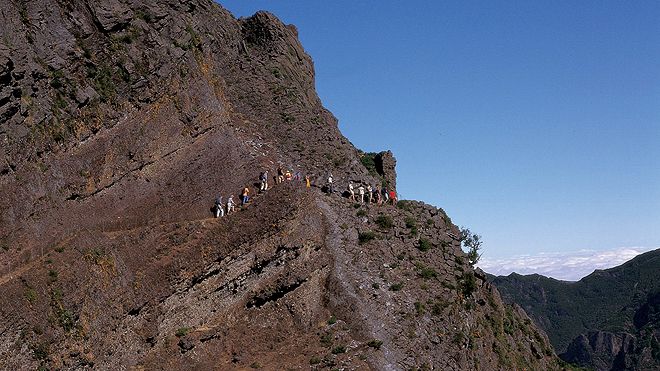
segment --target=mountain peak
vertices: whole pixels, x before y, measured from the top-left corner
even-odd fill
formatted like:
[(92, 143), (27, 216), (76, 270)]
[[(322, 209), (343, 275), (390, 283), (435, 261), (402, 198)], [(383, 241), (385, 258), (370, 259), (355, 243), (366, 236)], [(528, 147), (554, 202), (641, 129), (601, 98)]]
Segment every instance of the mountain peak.
[[(212, 1), (42, 1), (10, 3), (0, 15), (0, 76), (1, 154), (0, 165), (0, 297), (4, 298), (0, 311), (0, 358), (7, 367), (86, 368), (285, 368), (311, 365), (374, 369), (423, 368), (463, 369), (560, 368), (549, 343), (520, 309), (504, 306), (496, 290), (468, 262), (455, 237), (459, 231), (443, 210), (419, 202), (373, 203), (350, 201), (342, 193), (349, 182), (396, 191), (395, 159), (391, 152), (361, 153), (338, 131), (336, 118), (322, 106), (314, 88), (314, 67), (297, 38), (297, 30), (264, 11), (240, 20)], [(247, 186), (251, 200), (222, 218), (212, 218), (211, 208), (217, 196), (238, 198)], [(278, 169), (310, 178), (310, 188), (301, 180), (273, 181)], [(269, 172), (270, 190), (259, 193), (259, 173)], [(328, 174), (332, 173), (336, 192), (327, 193)]]

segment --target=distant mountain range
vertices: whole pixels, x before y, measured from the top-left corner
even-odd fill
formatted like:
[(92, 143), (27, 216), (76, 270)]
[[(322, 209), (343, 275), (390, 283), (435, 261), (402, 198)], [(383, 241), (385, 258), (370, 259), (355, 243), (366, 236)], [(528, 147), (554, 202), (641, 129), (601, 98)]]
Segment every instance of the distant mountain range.
[(566, 282), (534, 274), (525, 276), (513, 273), (506, 277), (488, 275), (506, 302), (519, 304), (540, 327), (545, 330), (551, 342), (562, 359), (573, 364), (598, 370), (622, 370), (626, 369), (641, 370), (660, 369), (660, 249), (640, 255), (618, 267), (605, 270), (598, 270), (577, 282)]

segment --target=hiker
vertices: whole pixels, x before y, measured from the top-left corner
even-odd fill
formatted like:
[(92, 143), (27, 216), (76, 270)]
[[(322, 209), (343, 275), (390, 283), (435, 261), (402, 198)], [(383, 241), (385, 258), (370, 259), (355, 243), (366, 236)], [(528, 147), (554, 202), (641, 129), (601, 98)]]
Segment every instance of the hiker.
[(383, 199), (383, 203), (387, 203), (389, 199), (389, 194), (387, 190), (387, 187), (383, 187), (381, 191), (382, 193)]
[(249, 200), (249, 193), (250, 191), (248, 187), (245, 187), (243, 190), (241, 195), (242, 199), (242, 206), (247, 204)]
[(360, 186), (358, 188), (358, 193), (360, 197), (360, 202), (363, 203), (364, 203), (364, 199), (365, 189), (363, 185), (361, 183)]
[(217, 218), (223, 216), (224, 216), (224, 209), (222, 203), (222, 196), (217, 196), (215, 202), (215, 210), (214, 208), (215, 214), (215, 218)]
[(389, 192), (389, 197), (392, 202), (392, 205), (396, 205), (397, 201), (396, 191), (392, 190)]
[(287, 181), (291, 181), (292, 179), (292, 175), (290, 170), (287, 170), (285, 174), (285, 178)]
[(311, 184), (310, 179), (308, 175), (305, 176), (306, 188), (311, 188)]
[(302, 176), (300, 171), (297, 171), (294, 175), (294, 180), (300, 181), (301, 179), (302, 181)]
[(348, 187), (348, 191), (350, 195), (349, 198), (353, 201), (355, 202), (356, 201), (355, 196), (354, 187), (352, 183), (353, 182), (349, 182)]
[(235, 204), (233, 200), (234, 195), (230, 195), (227, 201), (227, 214), (234, 211), (235, 209)]
[(276, 183), (279, 184), (284, 180), (284, 174), (282, 169), (280, 165), (277, 170), (277, 178)]
[(382, 205), (381, 192), (380, 188), (376, 188), (374, 191), (374, 195), (375, 203), (378, 205)]
[(372, 202), (373, 189), (370, 183), (367, 188), (367, 203), (371, 204)]
[(331, 173), (330, 173), (328, 177), (328, 183), (327, 187), (328, 189), (328, 193), (331, 194), (334, 192), (333, 187), (333, 177)]
[(268, 171), (266, 170), (260, 174), (260, 182), (261, 180), (260, 188), (260, 192), (264, 192), (264, 191), (268, 190)]

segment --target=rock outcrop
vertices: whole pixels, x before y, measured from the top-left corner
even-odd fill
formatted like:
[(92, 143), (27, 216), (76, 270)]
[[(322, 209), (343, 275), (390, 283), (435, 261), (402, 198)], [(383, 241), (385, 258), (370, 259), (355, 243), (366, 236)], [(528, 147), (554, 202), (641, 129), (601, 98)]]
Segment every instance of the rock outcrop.
[(384, 151), (377, 154), (374, 159), (376, 170), (379, 175), (383, 177), (384, 181), (384, 185), (388, 187), (389, 189), (396, 190), (396, 160), (393, 155), (391, 151)]
[(586, 334), (582, 334), (575, 338), (568, 347), (563, 357), (568, 362), (585, 367), (590, 367), (596, 370), (620, 370), (637, 369), (630, 361), (626, 362), (626, 355), (633, 354), (635, 340), (633, 336), (629, 334), (615, 334), (607, 332), (597, 331), (591, 331)]
[[(315, 92), (313, 62), (299, 43), (296, 30), (265, 11), (239, 21), (219, 5), (209, 0), (9, 1), (0, 13), (0, 210), (0, 365), (10, 369), (221, 369), (319, 367), (362, 369), (559, 369), (558, 361), (545, 337), (519, 308), (504, 305), (495, 289), (468, 264), (457, 240), (458, 230), (442, 210), (410, 200), (396, 205), (362, 205), (319, 191), (329, 171), (342, 188), (350, 178), (377, 183), (379, 175), (395, 186), (394, 158), (389, 152), (380, 156), (381, 174), (372, 175), (361, 161), (361, 155), (338, 130), (336, 119), (324, 108)], [(253, 188), (260, 171), (281, 167), (311, 176), (314, 188), (295, 181), (274, 185), (243, 208), (223, 218), (212, 219), (210, 209), (216, 194), (237, 196), (245, 185)]]

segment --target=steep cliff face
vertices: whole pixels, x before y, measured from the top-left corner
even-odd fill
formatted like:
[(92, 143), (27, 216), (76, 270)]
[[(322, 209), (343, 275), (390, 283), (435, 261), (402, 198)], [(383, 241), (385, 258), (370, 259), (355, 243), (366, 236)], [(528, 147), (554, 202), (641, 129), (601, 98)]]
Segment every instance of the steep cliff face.
[[(361, 163), (360, 154), (338, 131), (335, 118), (322, 107), (314, 88), (314, 66), (297, 39), (297, 31), (265, 12), (240, 20), (210, 1), (14, 1), (1, 9), (0, 68), (0, 157), (0, 363), (9, 368), (186, 368), (222, 369), (266, 366), (273, 369), (303, 366), (393, 369), (417, 367), (498, 369), (559, 367), (547, 340), (521, 311), (503, 305), (496, 290), (465, 261), (455, 227), (443, 211), (414, 201), (393, 205), (356, 205), (337, 194), (325, 196), (318, 187), (306, 188), (298, 181), (285, 182), (254, 198), (248, 207), (217, 220), (208, 211), (216, 194), (237, 196), (243, 186), (253, 186), (260, 171), (282, 167), (307, 174), (320, 186), (331, 171), (339, 188), (349, 180), (379, 182)], [(394, 157), (385, 152), (381, 159), (382, 176), (395, 185)]]

